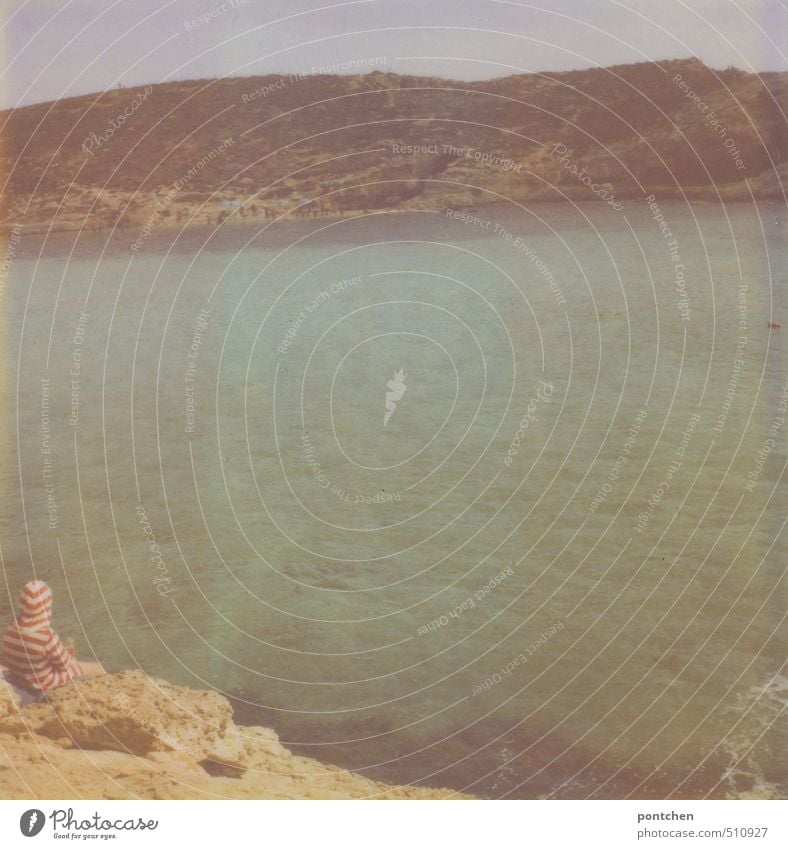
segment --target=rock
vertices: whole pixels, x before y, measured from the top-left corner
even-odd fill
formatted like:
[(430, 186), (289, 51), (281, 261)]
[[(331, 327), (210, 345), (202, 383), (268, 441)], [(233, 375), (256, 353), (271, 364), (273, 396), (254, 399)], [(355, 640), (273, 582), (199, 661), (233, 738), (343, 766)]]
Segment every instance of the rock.
[(288, 759), (292, 757), (292, 753), (281, 744), (277, 733), (271, 729), (258, 726), (242, 726), (239, 730), (241, 731), (246, 742), (247, 750), (251, 750), (257, 752), (263, 752), (269, 757), (278, 757), (284, 759)]
[(0, 721), (8, 717), (14, 717), (18, 714), (20, 703), (17, 695), (8, 683), (0, 678)]
[(26, 731), (54, 739), (62, 747), (74, 744), (82, 748), (112, 750), (143, 756), (162, 751), (183, 753), (203, 767), (209, 774), (236, 777), (260, 756), (288, 757), (290, 753), (282, 747), (275, 732), (261, 728), (240, 728), (233, 723), (231, 704), (217, 692), (191, 690), (149, 677), (140, 671), (131, 671), (76, 682), (54, 689), (45, 702), (7, 710), (4, 718), (0, 718), (0, 731), (15, 733)]
[(17, 767), (11, 771), (0, 761), (5, 798), (124, 798), (464, 798), (450, 791), (386, 785), (313, 760), (292, 755), (270, 728), (235, 726), (229, 702), (218, 693), (192, 690), (151, 678), (138, 670), (71, 683), (51, 691), (46, 701), (20, 708), (9, 688), (0, 688), (0, 749)]
[(224, 735), (233, 724), (231, 705), (216, 692), (190, 690), (151, 678), (140, 671), (131, 671), (74, 682), (51, 691), (47, 701), (27, 707), (22, 714), (31, 730), (51, 738), (67, 737), (80, 747), (115, 750), (141, 755), (154, 751), (187, 751), (198, 760), (223, 753), (232, 754), (223, 743)]

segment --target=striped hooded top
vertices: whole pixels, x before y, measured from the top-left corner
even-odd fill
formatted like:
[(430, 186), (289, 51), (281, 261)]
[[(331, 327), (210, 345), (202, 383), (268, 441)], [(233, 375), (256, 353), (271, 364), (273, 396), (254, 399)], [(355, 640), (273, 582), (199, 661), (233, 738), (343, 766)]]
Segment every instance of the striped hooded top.
[(67, 650), (50, 624), (52, 615), (53, 598), (51, 589), (45, 582), (36, 580), (26, 583), (20, 595), (18, 617), (6, 629), (3, 639), (3, 650), (4, 660), (9, 669), (10, 679), (35, 692), (43, 692), (66, 683), (82, 674), (81, 666)]

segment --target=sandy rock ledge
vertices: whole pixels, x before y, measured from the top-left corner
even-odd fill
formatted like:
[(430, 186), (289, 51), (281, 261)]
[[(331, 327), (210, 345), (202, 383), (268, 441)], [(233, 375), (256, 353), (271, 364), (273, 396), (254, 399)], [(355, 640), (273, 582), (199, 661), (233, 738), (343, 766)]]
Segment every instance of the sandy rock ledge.
[(11, 688), (0, 680), (0, 798), (56, 799), (101, 798), (191, 799), (196, 798), (444, 799), (470, 798), (449, 790), (386, 785), (345, 770), (294, 755), (281, 745), (275, 732), (266, 728), (234, 725), (230, 703), (216, 692), (189, 690), (132, 670), (74, 683), (54, 690), (47, 702), (20, 708)]

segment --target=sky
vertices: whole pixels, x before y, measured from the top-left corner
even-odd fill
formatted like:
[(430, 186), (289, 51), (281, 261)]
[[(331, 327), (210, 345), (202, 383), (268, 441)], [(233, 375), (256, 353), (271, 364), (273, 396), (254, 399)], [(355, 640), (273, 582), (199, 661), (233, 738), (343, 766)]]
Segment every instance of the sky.
[(467, 0), (0, 0), (0, 42), (3, 52), (0, 79), (0, 109), (116, 88), (186, 79), (310, 72), (334, 66), (335, 73), (378, 70), (470, 80), (537, 71), (554, 71), (695, 56), (716, 69), (733, 65), (748, 71), (787, 70), (784, 48), (788, 34), (788, 9), (778, 0)]

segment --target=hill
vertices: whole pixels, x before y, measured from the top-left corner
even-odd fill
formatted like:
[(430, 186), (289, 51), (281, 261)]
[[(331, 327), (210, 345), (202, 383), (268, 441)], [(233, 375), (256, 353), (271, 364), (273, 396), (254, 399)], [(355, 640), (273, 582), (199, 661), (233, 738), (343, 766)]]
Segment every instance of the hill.
[(2, 218), (6, 227), (24, 218), (26, 227), (65, 229), (119, 225), (149, 232), (153, 227), (215, 222), (229, 216), (273, 216), (297, 209), (298, 214), (338, 214), (358, 209), (462, 207), (510, 198), (520, 202), (561, 199), (561, 194), (579, 200), (639, 197), (652, 191), (662, 197), (750, 199), (750, 188), (757, 198), (783, 198), (786, 74), (748, 74), (735, 69), (715, 72), (693, 59), (549, 74), (518, 75), (475, 83), (374, 72), (355, 76), (273, 76), (177, 82), (66, 99), (0, 113), (0, 171), (5, 185)]

